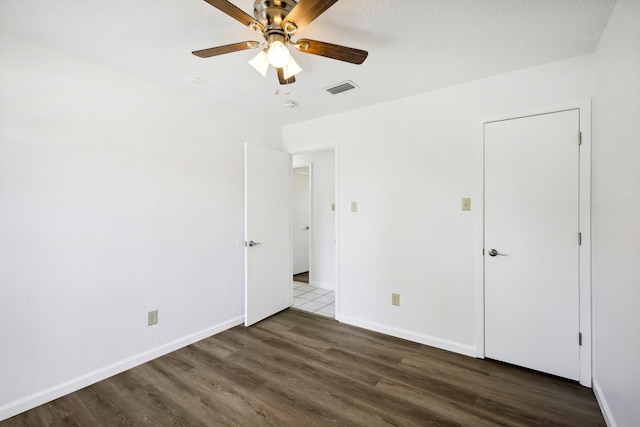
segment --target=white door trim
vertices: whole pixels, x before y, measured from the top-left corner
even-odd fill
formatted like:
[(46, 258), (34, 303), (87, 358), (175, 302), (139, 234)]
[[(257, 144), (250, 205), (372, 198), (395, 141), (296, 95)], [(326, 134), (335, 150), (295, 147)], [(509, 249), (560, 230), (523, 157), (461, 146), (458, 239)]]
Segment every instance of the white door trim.
[(582, 244), (579, 249), (579, 284), (580, 331), (582, 335), (582, 345), (579, 350), (580, 358), (580, 384), (587, 387), (592, 387), (592, 319), (591, 253), (591, 98), (523, 111), (511, 112), (485, 117), (478, 121), (477, 130), (475, 158), (476, 176), (473, 201), (475, 214), (474, 229), (475, 272), (476, 322), (476, 357), (485, 358), (484, 264), (483, 248), (484, 244), (484, 127), (485, 123), (562, 111), (578, 109), (580, 113), (579, 127), (582, 134), (582, 144), (580, 150), (580, 162), (579, 227), (582, 234)]

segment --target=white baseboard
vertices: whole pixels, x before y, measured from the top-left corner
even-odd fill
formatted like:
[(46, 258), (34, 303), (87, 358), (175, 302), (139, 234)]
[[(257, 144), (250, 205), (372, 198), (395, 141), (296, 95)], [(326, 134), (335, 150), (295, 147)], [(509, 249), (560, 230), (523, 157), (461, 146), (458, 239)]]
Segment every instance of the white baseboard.
[(592, 382), (594, 394), (599, 405), (604, 418), (606, 423), (608, 427), (618, 427), (614, 419), (604, 394), (596, 378), (594, 378)]
[(450, 351), (472, 357), (476, 358), (476, 347), (462, 344), (425, 335), (405, 330), (371, 322), (347, 316), (339, 316), (335, 320), (355, 326), (396, 337), (445, 350)]
[(312, 281), (311, 280), (310, 285), (315, 287), (330, 290), (334, 290), (335, 292), (335, 286), (331, 284), (316, 281)]
[(211, 327), (144, 352), (73, 379), (33, 394), (11, 402), (0, 407), (0, 421), (4, 420), (38, 406), (125, 371), (171, 352), (238, 325), (244, 323), (244, 316), (239, 316)]

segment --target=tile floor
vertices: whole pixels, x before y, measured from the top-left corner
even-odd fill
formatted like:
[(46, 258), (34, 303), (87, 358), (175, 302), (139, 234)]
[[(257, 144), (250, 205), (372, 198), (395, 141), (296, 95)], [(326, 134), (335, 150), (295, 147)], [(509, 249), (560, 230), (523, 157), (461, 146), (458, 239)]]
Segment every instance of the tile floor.
[(294, 282), (293, 307), (302, 310), (310, 312), (327, 317), (335, 318), (335, 292), (330, 290), (315, 287), (304, 283)]

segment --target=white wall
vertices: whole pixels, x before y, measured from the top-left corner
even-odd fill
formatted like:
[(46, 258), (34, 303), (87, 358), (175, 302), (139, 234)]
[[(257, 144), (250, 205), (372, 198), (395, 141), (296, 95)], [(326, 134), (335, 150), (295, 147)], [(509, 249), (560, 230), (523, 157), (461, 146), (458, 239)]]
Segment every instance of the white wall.
[(336, 284), (335, 275), (335, 213), (331, 208), (335, 201), (335, 163), (334, 150), (322, 150), (309, 153), (293, 155), (293, 166), (308, 164), (312, 164), (312, 233), (310, 269), (310, 284), (319, 287), (329, 289), (335, 289)]
[(637, 365), (640, 360), (640, 140), (639, 126), (640, 122), (640, 3), (636, 0), (619, 0), (602, 37), (597, 53), (597, 92), (594, 104), (593, 185), (593, 262), (595, 351), (594, 356), (594, 388), (611, 426), (640, 426), (640, 370)]
[[(313, 149), (335, 140), (339, 159), (339, 251), (340, 303), (336, 317), (342, 321), (475, 356), (475, 312), (474, 263), (479, 254), (474, 253), (474, 212), (460, 212), (460, 198), (474, 195), (476, 173), (475, 168), (479, 118), (498, 113), (521, 110), (593, 97), (595, 78), (594, 56), (588, 55), (419, 95), (342, 114), (284, 127), (284, 149), (293, 152)], [(400, 307), (391, 306), (391, 293), (401, 293)], [(358, 201), (358, 213), (350, 213), (351, 201)]]
[[(0, 420), (180, 346), (243, 321), (243, 250), (234, 243), (243, 237), (243, 142), (280, 144), (279, 128), (267, 135), (268, 123), (237, 121), (242, 115), (214, 107), (215, 99), (171, 92), (158, 85), (0, 33), (0, 168)], [(159, 325), (147, 327), (147, 311), (159, 309)]]

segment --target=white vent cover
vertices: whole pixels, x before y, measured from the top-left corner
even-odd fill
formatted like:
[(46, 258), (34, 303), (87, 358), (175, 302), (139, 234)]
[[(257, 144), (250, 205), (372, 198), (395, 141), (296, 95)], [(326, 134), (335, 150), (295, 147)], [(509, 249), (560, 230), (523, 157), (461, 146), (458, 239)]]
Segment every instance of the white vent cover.
[(325, 89), (328, 92), (334, 95), (335, 95), (354, 89), (358, 88), (359, 87), (352, 82), (353, 81), (347, 81), (340, 83), (333, 86)]

